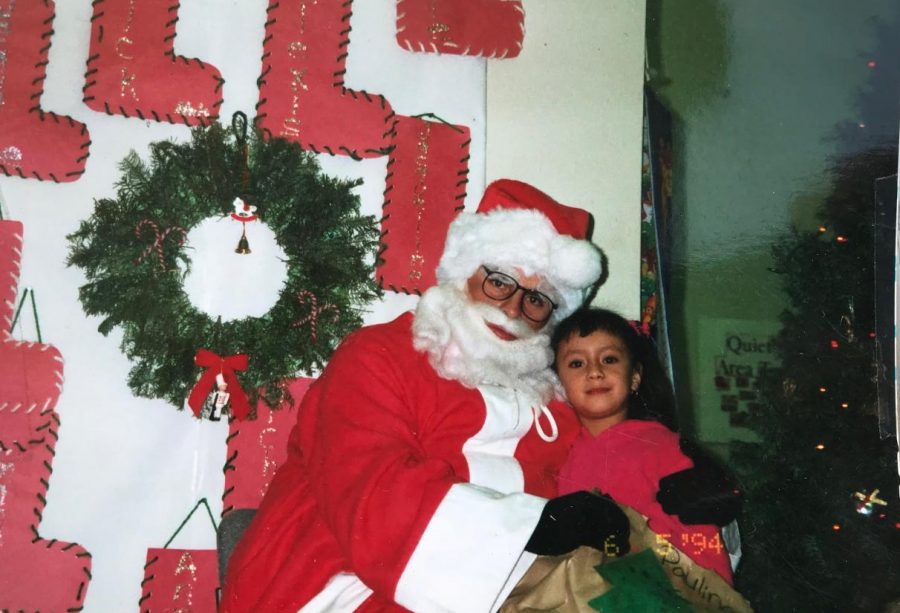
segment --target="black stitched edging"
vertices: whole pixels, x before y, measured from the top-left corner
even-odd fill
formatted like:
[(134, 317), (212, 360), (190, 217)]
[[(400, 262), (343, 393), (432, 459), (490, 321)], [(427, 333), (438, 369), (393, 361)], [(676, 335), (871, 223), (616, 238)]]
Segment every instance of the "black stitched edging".
[[(141, 581), (142, 595), (138, 601), (139, 607), (148, 599), (151, 597), (152, 593), (148, 585), (155, 577), (155, 574), (151, 573)], [(145, 563), (144, 568), (145, 574), (149, 567), (156, 563), (160, 557), (157, 555)], [(148, 613), (150, 612), (142, 609), (142, 613)]]
[[(232, 454), (227, 457), (222, 469), (224, 475), (227, 481), (229, 471), (236, 471), (234, 463), (238, 456), (238, 451), (234, 450)], [(223, 509), (219, 518), (224, 518), (226, 514), (233, 510), (235, 506), (226, 504), (227, 499), (235, 489), (234, 486), (229, 486), (224, 491), (222, 495)], [(226, 447), (240, 434), (240, 429), (236, 429), (226, 437)]]
[(233, 461), (236, 460), (239, 454), (236, 449), (226, 460), (225, 466), (224, 464), (223, 468), (223, 472), (227, 472), (229, 470), (236, 470)]

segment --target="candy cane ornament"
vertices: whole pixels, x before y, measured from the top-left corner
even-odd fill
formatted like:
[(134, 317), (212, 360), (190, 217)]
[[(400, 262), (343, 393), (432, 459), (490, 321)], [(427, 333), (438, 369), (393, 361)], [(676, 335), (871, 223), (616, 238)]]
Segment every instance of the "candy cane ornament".
[(317, 338), (317, 322), (320, 315), (326, 312), (330, 312), (335, 322), (340, 317), (340, 309), (332, 304), (326, 304), (319, 308), (317, 302), (317, 297), (311, 292), (304, 290), (297, 294), (297, 299), (301, 306), (310, 305), (310, 311), (307, 316), (294, 322), (290, 327), (298, 327), (308, 323), (310, 327), (310, 337), (312, 342), (316, 344)]
[(156, 252), (158, 259), (160, 272), (166, 272), (167, 268), (164, 251), (164, 247), (167, 237), (178, 235), (177, 249), (183, 246), (187, 237), (187, 231), (183, 228), (176, 226), (168, 228), (161, 232), (158, 225), (151, 220), (146, 219), (139, 222), (135, 228), (135, 235), (138, 240), (142, 240), (142, 232), (143, 228), (147, 227), (151, 229), (153, 233), (153, 241), (142, 253), (135, 261), (136, 265), (141, 264), (151, 252)]

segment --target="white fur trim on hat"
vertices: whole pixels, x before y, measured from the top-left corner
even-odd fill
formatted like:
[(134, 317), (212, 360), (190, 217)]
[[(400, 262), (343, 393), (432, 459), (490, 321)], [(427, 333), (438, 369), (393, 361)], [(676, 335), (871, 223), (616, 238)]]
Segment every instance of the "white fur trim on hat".
[(442, 257), (436, 271), (437, 281), (442, 283), (455, 281), (461, 285), (484, 264), (520, 269), (524, 275), (540, 275), (558, 291), (561, 302), (552, 319), (558, 321), (579, 307), (590, 289), (602, 274), (601, 253), (591, 242), (559, 234), (547, 217), (538, 211), (529, 209), (496, 209), (486, 213), (463, 212), (454, 220), (449, 229)]

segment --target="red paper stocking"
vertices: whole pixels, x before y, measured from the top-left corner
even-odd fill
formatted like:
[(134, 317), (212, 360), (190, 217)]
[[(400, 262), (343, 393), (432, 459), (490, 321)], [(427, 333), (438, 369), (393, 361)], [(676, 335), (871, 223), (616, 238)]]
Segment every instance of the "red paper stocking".
[[(79, 545), (41, 537), (39, 533), (39, 524), (45, 503), (58, 421), (52, 413), (53, 425), (44, 431), (44, 441), (29, 448), (27, 452), (13, 452), (0, 456), (0, 554), (0, 609), (15, 611), (64, 611), (81, 610), (90, 579), (91, 555)], [(0, 421), (1, 428), (6, 422)]]
[[(227, 461), (225, 467), (225, 491), (223, 495), (223, 516), (235, 509), (258, 507), (276, 470), (286, 458), (288, 437), (297, 419), (297, 411), (286, 407), (273, 411), (261, 401), (256, 405), (257, 420), (231, 420), (227, 442)], [(291, 382), (288, 389), (294, 401), (293, 406), (297, 407), (314, 379), (298, 378)]]
[(179, 5), (177, 0), (94, 0), (90, 49), (85, 78), (84, 101), (92, 110), (171, 123), (182, 122), (186, 125), (204, 125), (217, 118), (222, 101), (222, 86), (225, 82), (216, 68), (199, 60), (174, 55), (175, 30)]
[(420, 293), (436, 283), (435, 270), (443, 248), (449, 224), (463, 207), (467, 183), (470, 136), (469, 128), (426, 121), (417, 118), (399, 117), (395, 147), (390, 155), (383, 208), (381, 250), (377, 273), (381, 286), (397, 292)]
[(51, 611), (80, 610), (90, 578), (91, 555), (78, 545), (40, 537), (39, 528), (51, 472), (59, 420), (53, 409), (60, 393), (62, 378), (62, 360), (57, 350), (49, 345), (14, 341), (8, 334), (18, 282), (22, 241), (22, 223), (0, 220), (0, 373), (0, 461), (0, 610)]
[(408, 51), (471, 55), (493, 58), (510, 58), (518, 56), (522, 48), (524, 35), (524, 12), (521, 0), (397, 0), (397, 42)]
[(53, 30), (54, 4), (48, 0), (40, 1), (0, 0), (0, 170), (3, 174), (59, 182), (75, 181), (82, 175), (89, 154), (90, 138), (86, 126), (68, 117), (44, 111), (40, 105)]
[(257, 121), (266, 134), (288, 138), (317, 153), (323, 151), (333, 155), (347, 155), (356, 159), (383, 156), (388, 150), (392, 133), (394, 112), (383, 96), (344, 88), (345, 65), (348, 54), (352, 1), (288, 0), (270, 0), (264, 41), (263, 70), (259, 80), (260, 92)]

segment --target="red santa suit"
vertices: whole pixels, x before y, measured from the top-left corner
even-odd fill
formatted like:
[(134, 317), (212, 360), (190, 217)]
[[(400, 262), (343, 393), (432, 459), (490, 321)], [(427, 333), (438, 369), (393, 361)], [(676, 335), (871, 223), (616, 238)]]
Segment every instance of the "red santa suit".
[[(548, 498), (556, 495), (556, 473), (580, 427), (572, 411), (538, 417), (552, 387), (550, 344), (544, 333), (514, 333), (515, 341), (499, 340), (486, 324), (511, 329), (528, 326), (518, 318), (507, 319), (498, 306), (467, 298), (467, 280), (488, 263), (507, 274), (540, 275), (540, 291), (552, 293), (552, 324), (578, 307), (603, 270), (599, 251), (585, 239), (590, 219), (586, 211), (560, 204), (533, 187), (517, 181), (499, 180), (488, 186), (475, 213), (462, 212), (450, 226), (436, 274), (438, 284), (423, 295), (414, 318), (408, 313), (389, 323), (364, 328), (349, 336), (332, 356), (325, 371), (304, 397), (290, 442), (288, 458), (277, 473), (258, 512), (230, 559), (220, 610), (226, 613), (286, 613), (322, 611), (394, 611), (482, 613), (495, 610), (535, 558), (524, 551)], [(512, 300), (526, 297), (517, 288)]]
[[(556, 493), (556, 473), (580, 427), (571, 411), (557, 410), (553, 413), (560, 434), (553, 443), (540, 438), (534, 427), (538, 399), (511, 388), (486, 385), (473, 389), (437, 375), (424, 354), (413, 349), (410, 313), (390, 323), (364, 328), (349, 336), (334, 354), (325, 372), (306, 394), (290, 439), (289, 458), (279, 471), (252, 525), (232, 556), (221, 609), (225, 613), (319, 611), (437, 611), (484, 612), (496, 609), (535, 557), (523, 551), (547, 500)], [(551, 429), (541, 416), (544, 432)]]

